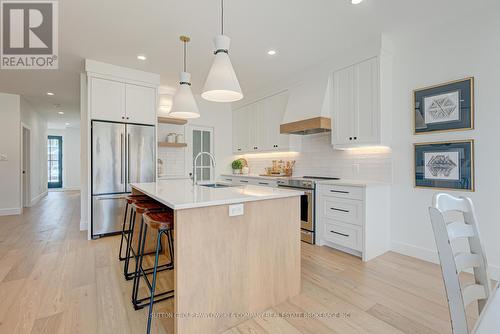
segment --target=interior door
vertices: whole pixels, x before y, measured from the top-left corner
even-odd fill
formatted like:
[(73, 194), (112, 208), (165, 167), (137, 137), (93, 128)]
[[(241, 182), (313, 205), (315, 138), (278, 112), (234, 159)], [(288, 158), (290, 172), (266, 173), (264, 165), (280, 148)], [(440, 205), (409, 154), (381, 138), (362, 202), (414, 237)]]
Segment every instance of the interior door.
[(93, 121), (92, 126), (92, 195), (121, 193), (125, 192), (125, 125), (120, 123)]
[(140, 183), (153, 182), (155, 181), (156, 151), (155, 126), (140, 125), (126, 124), (127, 150), (127, 192), (131, 191), (130, 183)]

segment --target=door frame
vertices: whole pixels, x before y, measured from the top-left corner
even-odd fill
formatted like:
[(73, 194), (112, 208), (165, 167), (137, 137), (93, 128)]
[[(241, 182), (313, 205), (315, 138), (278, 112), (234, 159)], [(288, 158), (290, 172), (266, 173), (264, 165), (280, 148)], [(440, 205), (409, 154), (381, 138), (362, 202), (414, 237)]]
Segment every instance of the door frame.
[[(21, 139), (20, 156), (20, 204), (20, 213), (23, 214), (23, 208), (31, 206), (31, 154), (31, 127), (21, 121), (21, 131), (20, 135)], [(24, 135), (26, 129), (28, 135), (26, 141)], [(25, 154), (27, 154), (27, 161), (25, 161)], [(26, 169), (24, 169), (25, 163), (26, 165)]]
[[(59, 153), (59, 170), (60, 182), (55, 186), (50, 187), (50, 182), (51, 181), (47, 180), (47, 186), (49, 190), (52, 189), (62, 189), (63, 187), (63, 136), (59, 135), (48, 135), (47, 138), (48, 140), (52, 139), (56, 139), (59, 140), (60, 144)], [(47, 148), (49, 146), (47, 141)], [(50, 173), (50, 171), (48, 168), (48, 173)], [(48, 161), (48, 155), (47, 157), (47, 163)]]
[[(215, 151), (214, 153), (215, 145), (215, 139), (214, 137), (215, 133), (215, 129), (213, 126), (193, 125), (186, 125), (185, 130), (185, 138), (187, 145), (185, 160), (186, 170), (186, 176), (188, 176), (192, 173), (193, 159), (193, 130), (208, 131), (211, 133), (211, 137), (210, 150), (212, 154), (215, 158)], [(215, 167), (211, 167), (211, 179), (213, 180), (216, 174)]]

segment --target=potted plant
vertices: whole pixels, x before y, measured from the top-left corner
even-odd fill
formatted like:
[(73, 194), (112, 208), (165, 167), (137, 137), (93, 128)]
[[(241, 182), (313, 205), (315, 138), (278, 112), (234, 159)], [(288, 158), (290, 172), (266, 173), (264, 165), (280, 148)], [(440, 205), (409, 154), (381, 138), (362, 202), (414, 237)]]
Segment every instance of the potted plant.
[(241, 174), (241, 170), (243, 166), (243, 162), (239, 159), (235, 160), (234, 160), (231, 165), (232, 165), (233, 173), (234, 174)]

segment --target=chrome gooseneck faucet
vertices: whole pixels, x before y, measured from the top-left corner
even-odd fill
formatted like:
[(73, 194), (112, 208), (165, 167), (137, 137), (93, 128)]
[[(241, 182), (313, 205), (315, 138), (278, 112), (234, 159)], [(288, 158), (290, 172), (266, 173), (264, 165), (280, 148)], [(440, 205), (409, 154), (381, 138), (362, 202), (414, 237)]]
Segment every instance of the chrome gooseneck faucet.
[(208, 155), (210, 159), (212, 167), (215, 167), (216, 165), (215, 157), (210, 153), (208, 152), (201, 152), (197, 154), (193, 161), (193, 165), (192, 176), (193, 186), (197, 184), (196, 169), (197, 166), (196, 163), (199, 157), (203, 155)]

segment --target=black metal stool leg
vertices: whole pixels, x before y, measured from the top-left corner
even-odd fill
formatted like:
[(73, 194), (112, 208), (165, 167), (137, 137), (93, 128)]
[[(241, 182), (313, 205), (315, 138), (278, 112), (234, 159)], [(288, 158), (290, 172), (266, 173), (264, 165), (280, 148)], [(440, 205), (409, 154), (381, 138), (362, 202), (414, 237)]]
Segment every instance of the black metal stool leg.
[[(136, 214), (135, 210), (132, 209), (130, 217), (130, 222), (129, 226), (130, 228), (130, 232), (127, 238), (127, 249), (125, 261), (124, 266), (124, 275), (126, 280), (130, 280), (130, 274), (128, 270), (131, 256), (131, 252), (133, 235), (135, 226)], [(135, 256), (135, 251), (134, 254)]]
[(159, 254), (161, 245), (161, 234), (164, 232), (161, 230), (159, 230), (157, 238), (157, 245), (156, 250), (154, 267), (152, 284), (151, 285), (151, 294), (149, 306), (148, 319), (147, 330), (147, 334), (150, 334), (151, 328), (152, 317), (152, 313), (155, 295), (156, 281), (157, 271), (159, 258)]
[(122, 228), (121, 239), (120, 243), (119, 256), (119, 260), (121, 261), (125, 260), (125, 257), (122, 257), (123, 240), (125, 236), (125, 230), (129, 204), (127, 200), (127, 202), (125, 210), (125, 214), (123, 223)]
[(132, 301), (134, 308), (139, 309), (137, 308), (138, 300), (137, 302), (138, 297), (138, 293), (141, 276), (145, 274), (142, 269), (143, 258), (145, 254), (144, 253), (147, 235), (147, 231), (148, 227), (144, 223), (142, 218), (139, 238), (138, 253), (136, 259), (136, 267), (133, 284), (132, 295)]

